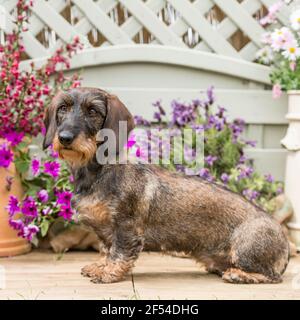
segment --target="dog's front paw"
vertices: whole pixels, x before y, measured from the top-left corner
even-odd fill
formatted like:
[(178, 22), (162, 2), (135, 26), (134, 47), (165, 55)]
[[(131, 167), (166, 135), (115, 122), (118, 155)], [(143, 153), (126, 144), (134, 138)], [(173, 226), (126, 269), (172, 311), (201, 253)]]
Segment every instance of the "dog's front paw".
[(132, 266), (132, 262), (128, 261), (124, 261), (118, 260), (120, 261), (110, 261), (106, 264), (104, 268), (98, 268), (91, 280), (94, 283), (112, 283), (122, 281), (131, 268)]
[(96, 278), (101, 276), (104, 265), (100, 263), (95, 263), (88, 265), (82, 268), (81, 270), (81, 274), (86, 277)]

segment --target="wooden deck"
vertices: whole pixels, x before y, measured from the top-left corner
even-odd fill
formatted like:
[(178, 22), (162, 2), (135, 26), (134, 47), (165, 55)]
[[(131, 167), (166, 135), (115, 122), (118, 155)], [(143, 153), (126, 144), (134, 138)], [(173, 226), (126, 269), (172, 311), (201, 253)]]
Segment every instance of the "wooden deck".
[(143, 253), (137, 263), (133, 273), (135, 292), (131, 276), (121, 283), (109, 284), (94, 284), (80, 275), (80, 267), (97, 260), (97, 254), (92, 252), (72, 252), (60, 255), (49, 252), (34, 251), (29, 254), (17, 257), (0, 259), (0, 271), (5, 269), (7, 287), (0, 289), (0, 299), (300, 299), (300, 256), (291, 260), (282, 284), (264, 285), (233, 285), (224, 283), (217, 276), (205, 274), (192, 260), (154, 254)]

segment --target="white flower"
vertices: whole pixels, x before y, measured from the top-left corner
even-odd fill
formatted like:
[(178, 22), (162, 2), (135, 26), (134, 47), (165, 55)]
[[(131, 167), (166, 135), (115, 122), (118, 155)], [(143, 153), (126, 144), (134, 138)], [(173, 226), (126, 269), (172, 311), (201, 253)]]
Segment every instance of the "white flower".
[(280, 50), (284, 50), (296, 41), (292, 32), (287, 27), (283, 27), (280, 29), (276, 29), (271, 35), (271, 46), (274, 51), (279, 52)]
[(299, 56), (300, 58), (300, 48), (295, 44), (291, 44), (291, 45), (287, 47), (285, 51), (282, 53), (285, 58), (290, 60), (291, 61), (296, 61)]
[(268, 65), (274, 60), (274, 57), (273, 52), (271, 48), (267, 46), (259, 50), (256, 54), (256, 59), (263, 64)]
[(296, 31), (300, 30), (300, 9), (296, 11), (291, 14), (290, 19), (291, 24), (292, 28)]

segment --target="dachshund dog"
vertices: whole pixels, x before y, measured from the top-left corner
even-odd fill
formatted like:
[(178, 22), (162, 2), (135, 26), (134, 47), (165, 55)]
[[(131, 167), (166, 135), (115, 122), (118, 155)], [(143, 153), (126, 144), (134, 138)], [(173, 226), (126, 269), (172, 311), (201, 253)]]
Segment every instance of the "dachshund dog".
[(232, 283), (279, 283), (289, 261), (289, 245), (280, 225), (261, 209), (251, 203), (243, 197), (218, 185), (199, 178), (171, 172), (158, 166), (145, 164), (99, 164), (96, 155), (98, 145), (97, 134), (102, 128), (114, 130), (118, 141), (119, 121), (127, 121), (128, 132), (134, 128), (133, 117), (118, 98), (102, 90), (93, 88), (79, 88), (58, 93), (46, 111), (45, 124), (47, 130), (44, 142), (44, 149), (51, 145), (71, 167), (75, 180), (75, 192), (72, 204), (78, 213), (79, 221), (86, 226), (93, 229), (105, 246), (105, 253), (98, 262), (82, 268), (82, 275), (89, 277), (96, 283), (110, 283), (122, 280), (131, 269), (143, 248), (154, 251), (171, 252), (184, 252), (199, 262), (204, 263), (208, 271), (220, 275), (224, 281)]

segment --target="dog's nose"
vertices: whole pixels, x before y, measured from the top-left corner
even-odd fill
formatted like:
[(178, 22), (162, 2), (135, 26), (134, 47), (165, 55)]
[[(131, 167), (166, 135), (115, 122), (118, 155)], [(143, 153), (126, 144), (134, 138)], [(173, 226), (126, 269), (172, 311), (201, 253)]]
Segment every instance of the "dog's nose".
[(74, 136), (71, 132), (67, 131), (62, 131), (59, 135), (59, 140), (62, 145), (66, 146), (70, 145), (73, 141), (74, 140)]

